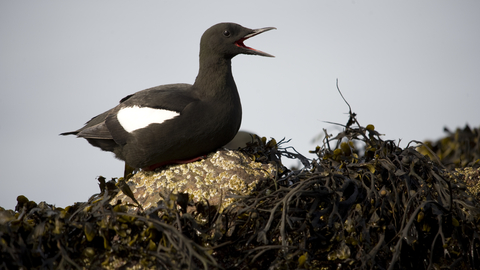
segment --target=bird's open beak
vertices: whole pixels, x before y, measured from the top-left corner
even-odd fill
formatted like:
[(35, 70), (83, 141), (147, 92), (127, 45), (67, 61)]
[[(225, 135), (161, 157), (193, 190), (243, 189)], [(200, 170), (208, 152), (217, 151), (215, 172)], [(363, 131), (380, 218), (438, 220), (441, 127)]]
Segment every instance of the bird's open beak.
[(272, 30), (277, 28), (273, 27), (266, 27), (264, 28), (254, 29), (249, 33), (247, 34), (242, 38), (236, 41), (235, 44), (239, 47), (246, 49), (246, 53), (255, 55), (259, 55), (269, 57), (275, 57), (272, 55), (259, 50), (254, 49), (250, 47), (245, 46), (243, 42), (248, 39), (252, 37), (267, 31)]

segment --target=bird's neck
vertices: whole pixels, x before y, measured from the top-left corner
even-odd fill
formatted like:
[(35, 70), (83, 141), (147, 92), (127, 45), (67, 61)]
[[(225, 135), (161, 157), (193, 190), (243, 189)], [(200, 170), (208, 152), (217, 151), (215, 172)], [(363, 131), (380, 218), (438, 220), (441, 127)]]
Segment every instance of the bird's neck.
[(223, 95), (232, 91), (236, 93), (237, 89), (233, 77), (231, 67), (231, 59), (208, 57), (202, 57), (202, 54), (200, 57), (200, 65), (199, 72), (194, 84), (195, 88), (199, 90), (201, 95), (206, 96), (212, 96)]

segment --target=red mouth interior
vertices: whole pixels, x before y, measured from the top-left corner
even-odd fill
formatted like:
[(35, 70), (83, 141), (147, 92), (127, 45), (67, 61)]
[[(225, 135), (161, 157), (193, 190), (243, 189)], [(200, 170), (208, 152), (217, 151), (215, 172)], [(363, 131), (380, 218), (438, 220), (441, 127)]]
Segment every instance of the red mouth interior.
[(235, 42), (235, 43), (238, 47), (247, 48), (245, 49), (256, 50), (252, 48), (245, 45), (244, 46), (244, 41), (247, 39), (243, 38)]
[(236, 46), (243, 48), (249, 49), (250, 50), (257, 51), (257, 50), (252, 48), (245, 45), (244, 42), (246, 39), (247, 38), (243, 38), (235, 42)]

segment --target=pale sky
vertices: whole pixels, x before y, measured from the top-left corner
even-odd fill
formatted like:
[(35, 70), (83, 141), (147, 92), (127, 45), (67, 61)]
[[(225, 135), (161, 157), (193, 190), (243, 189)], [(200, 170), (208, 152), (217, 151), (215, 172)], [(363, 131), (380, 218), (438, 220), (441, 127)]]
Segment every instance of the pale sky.
[(92, 117), (115, 106), (121, 98), (137, 91), (166, 83), (193, 83), (198, 70), (199, 39), (206, 29), (219, 22), (235, 22), (250, 28), (274, 26), (278, 29), (257, 36), (245, 42), (248, 46), (273, 54), (275, 58), (241, 55), (233, 59), (233, 72), (243, 104), (242, 130), (252, 131), (262, 136), (291, 139), (289, 144), (309, 158), (315, 158), (307, 152), (317, 146), (311, 140), (325, 128), (335, 135), (340, 129), (324, 121), (346, 123), (348, 108), (337, 92), (334, 81), (338, 78), (342, 91), (362, 125), (373, 124), (385, 139), (401, 140), (400, 146), (405, 147), (410, 140), (437, 139), (444, 136), (443, 126), (453, 129), (468, 125), (480, 127), (480, 1), (339, 1), (127, 1), (0, 1), (0, 150), (0, 207), (15, 208), (17, 195), (24, 195), (37, 202), (44, 201), (61, 207), (88, 200), (89, 196), (99, 191), (96, 176), (119, 177), (123, 175), (123, 162), (73, 136), (63, 137), (57, 134), (79, 128)]

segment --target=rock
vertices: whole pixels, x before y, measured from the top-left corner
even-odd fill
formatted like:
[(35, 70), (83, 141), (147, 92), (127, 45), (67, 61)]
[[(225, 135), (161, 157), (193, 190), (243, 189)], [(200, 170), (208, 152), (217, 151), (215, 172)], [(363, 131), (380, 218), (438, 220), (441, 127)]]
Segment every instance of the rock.
[[(476, 199), (476, 200), (480, 201), (480, 167), (476, 168), (470, 167), (467, 167), (463, 168), (456, 168), (453, 172), (454, 175), (460, 178), (464, 182), (466, 187), (469, 191)], [(451, 177), (454, 182), (454, 183), (458, 183), (454, 177)]]
[[(186, 164), (173, 165), (157, 169), (155, 172), (147, 171), (141, 171), (135, 174), (127, 183), (133, 193), (135, 198), (140, 204), (145, 209), (152, 207), (156, 207), (158, 202), (163, 200), (161, 194), (164, 198), (170, 194), (187, 193), (192, 197), (194, 202), (205, 200), (211, 205), (217, 205), (222, 210), (234, 200), (228, 196), (232, 194), (241, 195), (246, 195), (256, 188), (257, 184), (275, 177), (275, 166), (272, 164), (264, 164), (259, 162), (255, 162), (252, 158), (240, 151), (228, 150), (220, 150), (209, 155), (206, 159)], [(112, 202), (113, 204), (119, 200), (123, 202), (133, 203), (132, 199), (120, 192)]]

